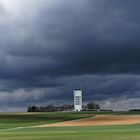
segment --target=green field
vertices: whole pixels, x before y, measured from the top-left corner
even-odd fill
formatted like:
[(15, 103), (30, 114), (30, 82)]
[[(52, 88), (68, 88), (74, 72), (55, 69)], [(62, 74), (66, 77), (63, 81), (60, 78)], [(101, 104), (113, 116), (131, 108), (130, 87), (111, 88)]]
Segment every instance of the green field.
[[(96, 112), (84, 112), (76, 113), (72, 112), (64, 113), (60, 112), (62, 113), (40, 113), (34, 114), (36, 113), (30, 114), (16, 113), (12, 114), (8, 114), (8, 113), (4, 114), (0, 114), (0, 140), (140, 140), (140, 124), (135, 125), (121, 126), (109, 126), (79, 127), (59, 127), (39, 128), (28, 128), (28, 126), (31, 126), (40, 124), (58, 122), (76, 119), (87, 117), (98, 113)], [(113, 114), (125, 114), (125, 112), (116, 112)], [(111, 112), (100, 112), (97, 114), (106, 114)], [(136, 113), (132, 112), (134, 113), (126, 113), (126, 115), (129, 114), (133, 115), (134, 114), (138, 114), (140, 113)], [(18, 128), (16, 127), (24, 127), (22, 128)], [(15, 129), (15, 130), (12, 128), (17, 128)]]
[(29, 126), (33, 126), (42, 124), (46, 124), (51, 123), (60, 122), (72, 120), (88, 117), (92, 115), (92, 113), (88, 113), (80, 112), (82, 113), (68, 112), (53, 112), (51, 113), (0, 113), (0, 130), (8, 128), (23, 127)]

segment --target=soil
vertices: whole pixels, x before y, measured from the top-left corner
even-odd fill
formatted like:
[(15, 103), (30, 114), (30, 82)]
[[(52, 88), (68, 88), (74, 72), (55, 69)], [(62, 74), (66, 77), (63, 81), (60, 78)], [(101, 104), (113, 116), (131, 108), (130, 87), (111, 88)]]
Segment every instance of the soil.
[(83, 119), (81, 119), (70, 121), (63, 122), (50, 124), (46, 124), (37, 126), (38, 127), (55, 127), (70, 126), (93, 126), (108, 125), (128, 125), (140, 123), (140, 115), (97, 115), (95, 116)]

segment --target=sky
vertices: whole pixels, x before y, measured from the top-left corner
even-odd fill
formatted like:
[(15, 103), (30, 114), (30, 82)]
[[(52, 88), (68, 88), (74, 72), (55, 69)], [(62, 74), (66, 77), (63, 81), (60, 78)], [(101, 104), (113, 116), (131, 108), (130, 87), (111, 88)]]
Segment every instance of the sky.
[(62, 104), (73, 103), (73, 89), (78, 88), (82, 88), (83, 92), (83, 102), (85, 103), (93, 101), (100, 104), (101, 108), (106, 109), (123, 110), (127, 110), (136, 108), (140, 108), (140, 20), (139, 16), (140, 10), (140, 1), (136, 0), (73, 0), (0, 0), (0, 111), (26, 111), (28, 106), (37, 105), (42, 105), (44, 106), (51, 103), (56, 104)]

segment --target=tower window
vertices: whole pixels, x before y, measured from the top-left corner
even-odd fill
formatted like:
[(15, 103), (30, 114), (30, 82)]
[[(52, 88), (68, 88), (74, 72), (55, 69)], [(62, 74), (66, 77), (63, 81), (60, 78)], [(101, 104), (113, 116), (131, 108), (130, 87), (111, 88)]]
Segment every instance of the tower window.
[(76, 96), (76, 103), (75, 101), (76, 105), (80, 105), (80, 96)]

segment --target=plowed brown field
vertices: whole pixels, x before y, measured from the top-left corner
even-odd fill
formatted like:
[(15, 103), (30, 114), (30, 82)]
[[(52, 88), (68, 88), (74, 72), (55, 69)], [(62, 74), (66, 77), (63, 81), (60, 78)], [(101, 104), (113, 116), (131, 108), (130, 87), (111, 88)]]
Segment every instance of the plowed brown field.
[(107, 125), (127, 125), (140, 123), (140, 115), (96, 115), (98, 116), (94, 116), (89, 118), (81, 119), (70, 121), (63, 122), (51, 124), (47, 124), (36, 126), (39, 127), (53, 127), (68, 126), (92, 126)]

